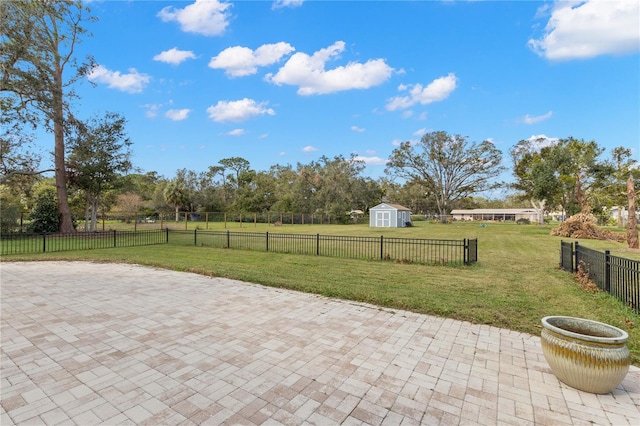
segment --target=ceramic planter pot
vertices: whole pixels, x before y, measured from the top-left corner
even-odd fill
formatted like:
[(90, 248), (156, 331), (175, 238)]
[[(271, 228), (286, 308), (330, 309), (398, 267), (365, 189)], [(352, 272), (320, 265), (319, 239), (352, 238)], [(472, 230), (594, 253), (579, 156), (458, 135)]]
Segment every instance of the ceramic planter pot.
[(570, 386), (583, 391), (599, 394), (609, 393), (619, 385), (627, 374), (630, 363), (630, 353), (625, 344), (628, 338), (628, 332), (607, 324), (585, 319), (563, 316), (547, 316), (542, 319), (542, 325), (541, 342), (544, 355), (552, 371), (561, 381)]

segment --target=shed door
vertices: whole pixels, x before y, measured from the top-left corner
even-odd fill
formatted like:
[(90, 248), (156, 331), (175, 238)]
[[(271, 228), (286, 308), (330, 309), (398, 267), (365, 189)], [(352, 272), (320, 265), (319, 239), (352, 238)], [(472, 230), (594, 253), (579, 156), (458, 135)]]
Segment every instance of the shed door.
[(376, 214), (375, 226), (378, 227), (390, 227), (391, 225), (390, 216), (390, 212), (388, 211), (377, 211)]

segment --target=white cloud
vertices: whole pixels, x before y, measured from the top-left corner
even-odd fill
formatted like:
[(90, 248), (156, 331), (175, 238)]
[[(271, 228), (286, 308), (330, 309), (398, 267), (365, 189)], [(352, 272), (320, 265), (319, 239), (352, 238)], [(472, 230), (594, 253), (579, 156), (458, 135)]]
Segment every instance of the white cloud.
[(295, 48), (289, 44), (284, 42), (279, 42), (274, 44), (266, 44), (253, 51), (249, 48), (240, 46), (235, 46), (227, 48), (211, 59), (209, 63), (209, 67), (215, 69), (224, 69), (226, 74), (231, 77), (238, 77), (256, 74), (258, 66), (265, 66), (273, 64), (277, 62), (284, 56), (295, 50)]
[(356, 132), (360, 132), (359, 133), (366, 131), (365, 130), (364, 128), (361, 128), (357, 126), (351, 126), (351, 130)]
[(417, 130), (411, 134), (414, 136), (421, 137), (425, 135), (428, 131), (428, 129), (426, 128), (422, 128)]
[(269, 134), (268, 136), (268, 133), (263, 133), (264, 134), (260, 134), (258, 137), (258, 139), (264, 139), (268, 138)]
[(375, 156), (355, 156), (354, 159), (358, 161), (361, 161), (368, 165), (386, 165), (386, 164), (388, 160)]
[(544, 133), (539, 135), (533, 135), (527, 139), (530, 143), (532, 148), (535, 150), (540, 150), (540, 149), (548, 146), (552, 146), (558, 143), (559, 138), (548, 137)]
[(298, 86), (298, 95), (326, 94), (355, 89), (366, 89), (381, 84), (390, 78), (394, 69), (387, 65), (383, 59), (373, 59), (364, 63), (350, 62), (346, 65), (327, 70), (325, 68), (327, 62), (338, 57), (345, 49), (345, 42), (338, 41), (332, 45), (319, 50), (312, 55), (300, 52), (294, 54), (276, 74), (267, 74), (266, 80), (277, 85), (285, 84)]
[(87, 77), (90, 81), (107, 84), (109, 88), (113, 88), (128, 93), (141, 93), (150, 81), (152, 79), (148, 74), (140, 73), (134, 68), (129, 68), (129, 73), (123, 74), (118, 71), (112, 71), (101, 65), (97, 65), (88, 73)]
[(318, 151), (318, 149), (314, 147), (309, 145), (310, 146), (304, 146), (306, 147), (302, 148), (302, 151), (307, 152), (311, 152)]
[(175, 21), (179, 23), (183, 31), (201, 34), (207, 36), (215, 36), (223, 34), (229, 22), (230, 15), (228, 10), (233, 4), (227, 3), (216, 0), (196, 0), (195, 3), (189, 5), (182, 9), (175, 8), (171, 6), (164, 7), (157, 15), (162, 21), (166, 22)]
[(542, 115), (536, 116), (531, 116), (528, 114), (516, 120), (520, 123), (528, 124), (529, 125), (538, 123), (544, 121), (552, 117), (553, 112), (551, 111), (550, 111)]
[(207, 110), (209, 116), (213, 121), (220, 122), (233, 121), (235, 122), (244, 121), (253, 117), (267, 114), (268, 115), (275, 115), (275, 111), (271, 108), (267, 108), (265, 102), (258, 103), (254, 100), (246, 98), (235, 101), (220, 101), (214, 106), (210, 106)]
[(175, 46), (174, 48), (164, 51), (159, 54), (154, 56), (153, 60), (167, 63), (177, 65), (188, 59), (194, 59), (196, 58), (195, 54), (191, 51), (178, 50)]
[(389, 112), (399, 109), (406, 109), (418, 103), (424, 105), (443, 100), (447, 98), (456, 88), (457, 84), (457, 79), (454, 73), (449, 73), (447, 76), (441, 77), (433, 81), (424, 88), (421, 84), (409, 85), (400, 85), (398, 88), (399, 91), (409, 91), (409, 96), (399, 96), (389, 99), (386, 108)]
[(246, 133), (245, 129), (239, 128), (237, 128), (226, 133), (226, 135), (231, 136), (240, 136), (245, 134)]
[(272, 9), (286, 8), (287, 7), (293, 8), (301, 6), (303, 4), (304, 0), (275, 0), (272, 5)]
[(153, 118), (157, 116), (158, 109), (159, 110), (162, 106), (162, 104), (145, 104), (141, 106), (146, 109), (145, 115), (149, 118)]
[(180, 121), (186, 119), (191, 110), (189, 109), (181, 109), (179, 110), (173, 109), (169, 110), (165, 113), (166, 117), (174, 121)]
[(527, 44), (539, 55), (551, 60), (585, 59), (601, 55), (612, 54), (616, 55), (637, 52), (640, 48), (640, 2), (636, 0), (617, 0), (613, 1), (593, 0), (583, 1), (556, 1), (553, 8), (543, 36), (538, 39), (530, 39)]

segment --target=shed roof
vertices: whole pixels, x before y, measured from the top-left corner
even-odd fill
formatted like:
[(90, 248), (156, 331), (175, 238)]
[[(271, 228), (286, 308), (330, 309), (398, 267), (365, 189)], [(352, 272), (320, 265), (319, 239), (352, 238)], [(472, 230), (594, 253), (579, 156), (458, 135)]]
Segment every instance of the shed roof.
[(382, 203), (370, 208), (373, 209), (383, 207), (383, 206), (390, 207), (397, 210), (404, 211), (410, 211), (410, 209), (401, 205), (397, 204), (387, 203)]

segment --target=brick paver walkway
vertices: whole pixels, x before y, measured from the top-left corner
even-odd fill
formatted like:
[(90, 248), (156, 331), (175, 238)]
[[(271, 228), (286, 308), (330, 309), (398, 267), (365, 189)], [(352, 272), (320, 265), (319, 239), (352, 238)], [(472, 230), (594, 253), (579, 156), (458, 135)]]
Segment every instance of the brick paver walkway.
[(75, 262), (1, 263), (1, 424), (93, 425), (146, 424), (152, 425), (249, 424), (386, 424), (390, 425), (437, 424), (640, 425), (640, 369), (633, 367), (621, 385), (612, 394), (596, 395), (578, 391), (559, 382), (545, 363), (538, 336), (479, 325), (228, 280), (137, 266)]

